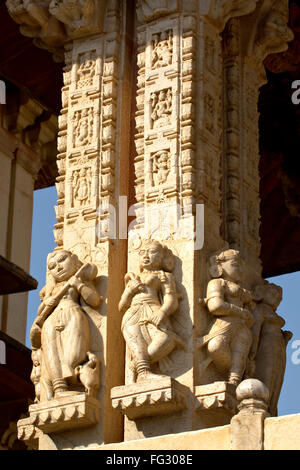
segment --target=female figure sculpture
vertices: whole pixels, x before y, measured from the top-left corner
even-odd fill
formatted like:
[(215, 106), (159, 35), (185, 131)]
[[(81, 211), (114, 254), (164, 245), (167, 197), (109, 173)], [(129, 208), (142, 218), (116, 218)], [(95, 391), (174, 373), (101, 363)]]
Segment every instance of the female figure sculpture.
[(265, 284), (257, 286), (254, 290), (254, 294), (256, 306), (253, 312), (254, 318), (254, 324), (252, 328), (253, 336), (253, 341), (250, 353), (250, 359), (255, 362), (255, 371), (253, 371), (253, 376), (263, 382), (269, 388), (269, 410), (272, 416), (277, 416), (277, 405), (283, 381), (286, 364), (286, 347), (293, 334), (289, 331), (281, 331), (285, 323), (284, 319), (275, 312), (282, 299), (282, 288), (274, 284), (270, 284), (266, 280)]
[[(42, 302), (38, 310), (38, 315), (33, 324), (30, 335), (33, 349), (41, 351), (41, 380), (46, 385), (48, 398), (57, 397), (77, 393), (71, 387), (79, 383), (81, 373), (85, 364), (89, 364), (90, 369), (88, 390), (91, 394), (99, 384), (99, 362), (95, 355), (90, 352), (90, 330), (89, 321), (85, 312), (85, 306), (96, 307), (100, 304), (101, 299), (93, 284), (98, 268), (92, 264), (81, 265), (76, 255), (64, 250), (57, 250), (48, 256), (47, 265), (48, 272), (46, 285), (42, 292)], [(83, 379), (82, 384), (87, 389)]]
[(213, 363), (218, 371), (227, 375), (229, 383), (237, 385), (241, 382), (246, 368), (248, 356), (252, 341), (251, 327), (253, 322), (253, 318), (250, 311), (252, 300), (252, 296), (250, 292), (240, 286), (242, 273), (240, 255), (238, 251), (232, 250), (226, 250), (210, 258), (210, 273), (213, 279), (208, 284), (206, 301), (208, 310), (213, 317), (212, 324), (208, 335), (204, 337), (204, 344), (207, 344), (208, 353)]
[(160, 377), (151, 372), (151, 365), (164, 360), (181, 341), (172, 329), (169, 316), (175, 313), (178, 307), (178, 299), (174, 277), (171, 272), (174, 264), (172, 252), (156, 241), (147, 241), (140, 253), (140, 274), (127, 273), (125, 277), (126, 286), (119, 305), (120, 312), (124, 314), (122, 322), (122, 331), (131, 355), (137, 375), (137, 382), (147, 379)]

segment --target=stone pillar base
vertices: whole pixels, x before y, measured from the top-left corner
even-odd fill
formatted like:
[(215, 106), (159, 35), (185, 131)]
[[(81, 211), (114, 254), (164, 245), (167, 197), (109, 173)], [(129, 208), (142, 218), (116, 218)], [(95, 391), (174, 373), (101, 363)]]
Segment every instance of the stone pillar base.
[(186, 408), (186, 388), (174, 379), (167, 377), (150, 380), (146, 380), (142, 382), (120, 387), (114, 387), (111, 392), (112, 405), (114, 409), (118, 409), (130, 419), (133, 420), (150, 416), (170, 414), (182, 410)]
[(94, 398), (88, 396), (84, 393), (62, 397), (32, 405), (29, 408), (30, 417), (18, 421), (18, 428), (19, 438), (25, 440), (34, 438), (36, 427), (44, 433), (55, 433), (90, 426), (99, 422), (100, 406), (100, 402)]

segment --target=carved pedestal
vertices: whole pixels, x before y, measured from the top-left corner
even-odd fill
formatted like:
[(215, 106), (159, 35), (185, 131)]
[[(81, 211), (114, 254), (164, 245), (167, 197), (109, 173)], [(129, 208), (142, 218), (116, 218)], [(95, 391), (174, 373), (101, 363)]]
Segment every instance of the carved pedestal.
[(45, 433), (53, 433), (60, 432), (72, 429), (81, 428), (93, 425), (99, 423), (100, 407), (100, 402), (93, 397), (87, 397), (85, 393), (63, 397), (48, 401), (42, 402), (38, 404), (31, 405), (29, 408), (30, 417), (22, 420), (18, 421), (19, 438), (25, 440), (35, 438), (36, 428)]
[(235, 391), (235, 386), (227, 382), (220, 381), (210, 384), (196, 387), (195, 391), (195, 395), (197, 403), (196, 407), (198, 411), (202, 411), (214, 409), (223, 408), (234, 414), (237, 408), (237, 403)]
[(166, 377), (125, 386), (116, 387), (111, 390), (112, 405), (114, 409), (118, 409), (130, 419), (133, 420), (150, 416), (170, 414), (182, 410), (186, 407), (186, 388), (172, 378)]
[(227, 382), (220, 381), (209, 384), (195, 387), (196, 410), (204, 423), (206, 423), (206, 427), (226, 425), (237, 410), (237, 405), (238, 403), (236, 399), (235, 386)]

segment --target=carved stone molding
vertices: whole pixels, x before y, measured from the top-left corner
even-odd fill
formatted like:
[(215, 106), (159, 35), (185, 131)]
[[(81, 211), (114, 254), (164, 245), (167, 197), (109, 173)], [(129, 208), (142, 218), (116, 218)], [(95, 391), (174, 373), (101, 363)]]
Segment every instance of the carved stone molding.
[(158, 415), (163, 415), (177, 412), (186, 408), (186, 388), (180, 384), (174, 379), (167, 377), (145, 381), (127, 386), (114, 387), (111, 392), (112, 405), (114, 409), (118, 409), (130, 419), (134, 420), (140, 418)]
[(84, 393), (61, 397), (54, 400), (47, 401), (32, 405), (29, 408), (30, 417), (18, 421), (18, 438), (25, 440), (33, 440), (38, 438), (38, 433), (37, 429), (45, 433), (55, 433), (77, 428), (81, 428), (93, 425), (99, 422), (100, 402), (93, 397), (89, 397)]
[(30, 0), (6, 0), (8, 11), (13, 20), (20, 25), (20, 31), (25, 36), (34, 38), (34, 44), (38, 47), (45, 49), (52, 53), (55, 61), (59, 62), (63, 61), (63, 45), (69, 40), (101, 32), (104, 13), (106, 10), (106, 0), (40, 0), (36, 1)]
[(220, 381), (207, 385), (197, 386), (195, 390), (196, 404), (196, 410), (201, 411), (216, 409), (225, 409), (229, 411), (234, 414), (236, 411), (238, 402), (237, 401), (235, 391), (236, 387), (234, 385), (227, 382)]

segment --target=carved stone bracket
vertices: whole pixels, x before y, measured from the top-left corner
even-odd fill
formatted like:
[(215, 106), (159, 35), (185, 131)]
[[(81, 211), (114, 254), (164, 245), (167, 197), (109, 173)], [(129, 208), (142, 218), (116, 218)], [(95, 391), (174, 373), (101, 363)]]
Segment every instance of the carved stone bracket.
[(118, 409), (130, 419), (134, 420), (140, 418), (158, 415), (163, 415), (177, 412), (186, 408), (186, 388), (180, 384), (174, 379), (167, 377), (142, 382), (126, 386), (114, 387), (111, 392), (112, 405), (114, 409)]
[(266, 0), (260, 3), (257, 12), (248, 24), (248, 28), (251, 28), (251, 34), (245, 31), (245, 36), (247, 36), (245, 40), (248, 44), (246, 53), (249, 57), (254, 59), (258, 63), (262, 63), (268, 54), (271, 54), (285, 51), (288, 47), (288, 42), (293, 40), (294, 35), (287, 25), (289, 12), (288, 0)]
[(30, 448), (33, 449), (37, 449), (38, 447), (38, 442), (39, 438), (42, 434), (40, 430), (31, 423), (36, 419), (33, 417), (28, 417), (18, 421), (17, 425), (18, 429), (18, 439), (21, 440), (26, 441), (26, 445)]
[(250, 14), (255, 10), (258, 0), (207, 0), (200, 3), (200, 14), (206, 16), (216, 24), (221, 31), (223, 30), (228, 20), (231, 18)]
[(100, 402), (93, 397), (87, 397), (85, 393), (62, 397), (32, 405), (29, 408), (30, 417), (19, 421), (18, 424), (19, 434), (18, 432), (19, 439), (27, 440), (36, 438), (36, 428), (45, 433), (55, 433), (77, 428), (81, 428), (93, 425), (99, 423)]
[(236, 397), (235, 391), (236, 387), (228, 382), (219, 381), (208, 385), (197, 386), (195, 390), (196, 404), (196, 409), (199, 411), (216, 409), (221, 408), (227, 410), (233, 414), (236, 412), (238, 403)]
[(80, 37), (95, 34), (102, 31), (102, 24), (107, 0), (81, 0), (74, 2), (74, 0), (6, 0), (6, 4), (9, 13), (13, 20), (20, 25), (20, 31), (25, 36), (34, 38), (34, 44), (38, 47), (45, 49), (52, 53), (55, 61), (59, 62), (63, 61), (63, 45), (70, 40)]

